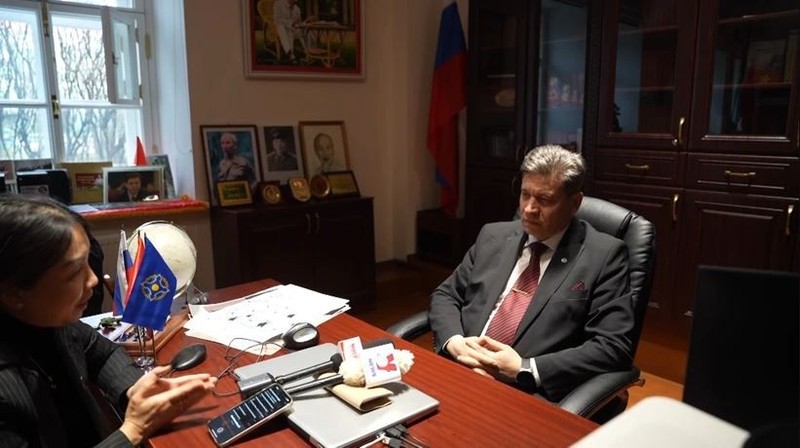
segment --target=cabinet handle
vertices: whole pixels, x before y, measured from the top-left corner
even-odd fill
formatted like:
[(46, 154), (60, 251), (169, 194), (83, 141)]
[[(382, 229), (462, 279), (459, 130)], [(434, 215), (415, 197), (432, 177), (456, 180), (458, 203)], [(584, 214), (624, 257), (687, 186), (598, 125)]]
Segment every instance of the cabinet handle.
[(787, 206), (786, 218), (785, 233), (786, 236), (791, 236), (791, 227), (790, 225), (791, 221), (791, 217), (793, 213), (794, 207), (793, 203)]
[(648, 305), (649, 308), (658, 309), (662, 308), (658, 302), (649, 302)]
[(306, 233), (310, 235), (312, 227), (311, 226), (311, 217), (309, 213), (306, 213), (305, 215), (307, 222), (307, 231)]
[(683, 141), (683, 129), (685, 122), (685, 117), (680, 117), (678, 125), (678, 134), (676, 139), (673, 139), (673, 146), (678, 146), (682, 145)]
[(315, 211), (314, 215), (316, 222), (316, 229), (315, 233), (318, 234), (319, 234), (321, 225), (320, 224), (320, 220), (319, 213)]
[(690, 318), (693, 318), (693, 311), (691, 310), (685, 311), (683, 315)]
[(752, 178), (756, 176), (756, 172), (753, 171), (749, 172), (738, 172), (727, 170), (725, 170), (724, 173), (726, 177), (734, 177), (745, 178), (747, 179)]
[(677, 192), (673, 195), (672, 204), (672, 218), (673, 222), (677, 222), (678, 218), (677, 213), (677, 206), (680, 196)]
[(625, 163), (625, 168), (629, 170), (640, 171), (649, 171), (650, 167), (649, 164), (635, 165), (629, 163)]

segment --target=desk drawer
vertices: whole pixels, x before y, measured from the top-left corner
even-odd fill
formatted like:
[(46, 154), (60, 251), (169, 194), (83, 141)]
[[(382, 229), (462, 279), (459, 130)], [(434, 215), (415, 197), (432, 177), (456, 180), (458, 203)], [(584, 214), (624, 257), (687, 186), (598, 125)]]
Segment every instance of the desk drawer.
[(745, 156), (741, 155), (731, 156), (712, 154), (695, 154), (688, 154), (687, 175), (687, 188), (698, 189), (710, 189), (753, 194), (759, 194), (797, 197), (800, 189), (798, 179), (800, 175), (800, 163), (796, 157)]
[(608, 149), (598, 148), (595, 164), (595, 179), (603, 181), (610, 181), (642, 184), (676, 186), (680, 185), (683, 179), (684, 164), (684, 155), (676, 152)]

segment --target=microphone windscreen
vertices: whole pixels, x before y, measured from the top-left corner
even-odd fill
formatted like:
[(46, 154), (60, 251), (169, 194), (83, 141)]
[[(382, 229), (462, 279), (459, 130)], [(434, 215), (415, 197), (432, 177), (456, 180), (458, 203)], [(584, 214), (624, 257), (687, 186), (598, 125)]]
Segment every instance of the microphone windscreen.
[(381, 346), (387, 344), (392, 344), (393, 346), (393, 342), (391, 339), (387, 338), (384, 338), (376, 340), (367, 342), (362, 345), (362, 348), (366, 349)]
[(333, 355), (332, 355), (330, 359), (331, 364), (331, 369), (334, 371), (338, 371), (341, 364), (342, 364), (343, 360), (342, 355), (337, 353)]

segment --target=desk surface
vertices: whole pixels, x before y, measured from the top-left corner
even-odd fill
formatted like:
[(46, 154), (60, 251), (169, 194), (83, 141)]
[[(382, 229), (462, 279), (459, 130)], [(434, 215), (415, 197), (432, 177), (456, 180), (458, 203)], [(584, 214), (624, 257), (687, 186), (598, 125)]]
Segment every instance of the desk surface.
[[(597, 427), (593, 422), (566, 412), (546, 402), (495, 381), (476, 374), (431, 352), (397, 338), (393, 338), (398, 348), (411, 350), (415, 356), (415, 366), (402, 380), (441, 401), (438, 412), (412, 425), (411, 433), (431, 447), (448, 446), (483, 446), (510, 447), (514, 446), (561, 447), (570, 445)], [(240, 401), (239, 394), (222, 398), (209, 395), (179, 418), (161, 434), (150, 438), (150, 445), (156, 448), (214, 447), (205, 427), (206, 422)], [(321, 342), (335, 342), (357, 335), (366, 341), (388, 337), (386, 332), (348, 315), (341, 315), (320, 326)], [(282, 447), (309, 446), (307, 441), (288, 427), (287, 419), (279, 418), (258, 430), (255, 434), (236, 446), (278, 446)], [(216, 302), (241, 296), (278, 284), (271, 280), (264, 280), (210, 292), (209, 299)], [(185, 373), (209, 372), (216, 375), (228, 364), (223, 358), (225, 346), (205, 341), (209, 357), (202, 365)], [(181, 347), (199, 341), (185, 335), (182, 329), (158, 353), (160, 363), (167, 362)], [(234, 382), (229, 378), (219, 384), (227, 390), (235, 389)], [(239, 365), (245, 365), (255, 359), (251, 354)]]

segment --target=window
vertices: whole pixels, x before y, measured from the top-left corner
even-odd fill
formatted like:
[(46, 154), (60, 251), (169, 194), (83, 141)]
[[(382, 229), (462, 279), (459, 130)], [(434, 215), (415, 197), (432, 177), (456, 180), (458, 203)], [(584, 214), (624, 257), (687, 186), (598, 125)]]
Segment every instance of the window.
[(142, 0), (76, 0), (64, 1), (42, 0), (0, 0), (0, 160), (24, 160), (51, 159), (55, 161), (112, 161), (116, 166), (133, 164), (137, 136), (146, 141), (153, 126), (150, 120), (153, 115), (147, 82), (149, 67), (144, 45), (146, 12)]

